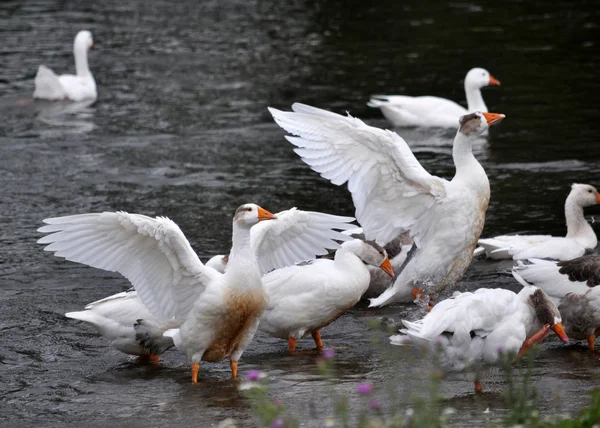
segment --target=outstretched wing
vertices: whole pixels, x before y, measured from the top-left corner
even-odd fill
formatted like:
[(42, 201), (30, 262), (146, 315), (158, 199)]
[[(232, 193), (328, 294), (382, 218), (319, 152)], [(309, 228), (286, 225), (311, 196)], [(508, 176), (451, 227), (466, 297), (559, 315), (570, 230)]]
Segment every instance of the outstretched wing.
[[(446, 196), (445, 185), (447, 181), (431, 175), (421, 166), (404, 140), (395, 133), (366, 125), (360, 120), (350, 116), (346, 117), (302, 104), (295, 103), (292, 107), (293, 112), (285, 112), (269, 108), (277, 124), (296, 137), (285, 137), (296, 146), (295, 150), (310, 167), (336, 185), (348, 184), (356, 210), (356, 217), (363, 228), (368, 239), (374, 239), (384, 244), (412, 227), (422, 214), (432, 207), (436, 201)], [(418, 245), (418, 235), (414, 235)]]
[(46, 226), (41, 227), (38, 231), (50, 234), (40, 239), (38, 243), (49, 244), (44, 250), (54, 252), (55, 256), (108, 271), (118, 272), (127, 278), (135, 288), (142, 302), (155, 317), (162, 319), (183, 319), (190, 309), (196, 299), (204, 290), (209, 281), (218, 278), (221, 274), (203, 265), (178, 226), (166, 217), (151, 217), (123, 212), (105, 212), (101, 214), (85, 214), (45, 219)]
[(298, 262), (314, 258), (319, 255), (323, 255), (328, 253), (327, 249), (336, 249), (340, 247), (339, 243), (353, 238), (338, 231), (357, 227), (351, 223), (355, 218), (339, 216), (316, 212), (304, 211), (293, 208), (276, 214), (277, 220), (260, 222), (251, 228), (251, 242), (262, 273), (263, 274), (275, 269), (293, 265)]

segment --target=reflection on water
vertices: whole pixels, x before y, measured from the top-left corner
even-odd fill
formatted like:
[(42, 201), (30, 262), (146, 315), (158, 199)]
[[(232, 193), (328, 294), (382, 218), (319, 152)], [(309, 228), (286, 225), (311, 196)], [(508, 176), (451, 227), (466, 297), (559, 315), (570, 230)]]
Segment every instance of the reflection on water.
[(84, 134), (93, 131), (96, 127), (93, 121), (94, 113), (94, 109), (90, 107), (96, 100), (78, 102), (64, 101), (56, 102), (39, 100), (35, 100), (35, 105), (37, 113), (37, 119), (46, 124), (48, 128), (43, 129), (39, 135), (43, 138), (59, 137), (63, 134)]
[[(488, 107), (508, 117), (475, 145), (475, 154), (489, 174), (492, 194), (484, 235), (521, 231), (560, 235), (565, 233), (563, 206), (572, 182), (594, 183), (600, 172), (599, 111), (594, 94), (599, 92), (596, 7), (592, 2), (549, 4), (539, 1), (427, 4), (423, 2), (293, 1), (280, 4), (235, 0), (72, 3), (41, 0), (34, 3), (10, 2), (0, 4), (0, 26), (3, 37), (0, 79), (0, 298), (2, 302), (0, 362), (2, 416), (6, 424), (57, 426), (89, 424), (93, 426), (213, 424), (230, 416), (252, 426), (250, 405), (229, 380), (228, 363), (203, 365), (198, 388), (189, 384), (189, 361), (175, 350), (164, 354), (162, 368), (139, 365), (111, 348), (90, 328), (63, 317), (64, 312), (81, 309), (86, 303), (127, 288), (127, 281), (113, 274), (64, 262), (44, 253), (36, 242), (42, 218), (76, 213), (122, 210), (170, 217), (177, 222), (203, 260), (230, 247), (231, 215), (239, 204), (253, 200), (274, 212), (291, 207), (353, 215), (349, 192), (323, 180), (300, 161), (266, 110), (267, 105), (287, 109), (295, 100), (352, 115), (378, 127), (390, 128), (378, 110), (366, 107), (370, 95), (383, 92), (441, 96), (465, 104), (462, 80), (469, 67), (483, 66), (502, 82), (502, 87), (483, 93)], [(411, 348), (390, 347), (385, 334), (368, 331), (366, 321), (378, 317), (394, 324), (421, 316), (418, 308), (401, 306), (376, 310), (356, 308), (323, 331), (324, 343), (337, 349), (337, 380), (323, 381), (311, 353), (288, 357), (285, 342), (258, 335), (239, 363), (242, 376), (250, 369), (264, 370), (272, 381), (272, 393), (304, 421), (323, 416), (333, 391), (348, 395), (355, 412), (365, 407), (354, 388), (358, 381), (370, 380), (386, 409), (393, 404), (385, 388), (398, 392), (400, 406), (408, 405), (412, 393), (423, 393), (430, 368)], [(598, 385), (597, 360), (579, 345), (565, 346), (550, 338), (537, 357), (534, 378), (542, 412), (553, 413), (558, 399), (561, 411), (573, 412), (589, 402), (586, 393)], [(57, 70), (72, 70), (72, 37), (80, 28), (92, 30), (98, 49), (89, 59), (100, 93), (96, 104), (30, 102), (35, 72), (41, 62)], [(468, 381), (448, 379), (442, 385), (444, 404), (458, 409), (451, 423), (495, 420), (505, 412), (499, 390), (505, 385), (501, 378), (489, 382), (492, 391), (475, 401)], [(452, 130), (397, 129), (427, 170), (448, 180), (454, 173), (451, 157)], [(456, 288), (462, 291), (485, 287), (519, 288), (508, 272), (512, 263), (476, 260)], [(301, 340), (299, 349), (311, 349), (311, 340)], [(599, 214), (597, 208), (588, 209), (589, 218)]]

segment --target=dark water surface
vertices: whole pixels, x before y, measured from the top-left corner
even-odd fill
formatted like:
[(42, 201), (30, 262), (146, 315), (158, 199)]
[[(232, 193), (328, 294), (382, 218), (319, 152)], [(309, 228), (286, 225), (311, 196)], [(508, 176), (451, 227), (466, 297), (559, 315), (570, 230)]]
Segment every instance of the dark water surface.
[[(228, 363), (203, 365), (200, 386), (189, 384), (189, 361), (175, 350), (164, 355), (162, 368), (141, 366), (109, 347), (91, 328), (62, 316), (89, 302), (127, 288), (126, 281), (116, 275), (55, 259), (35, 243), (43, 217), (108, 210), (168, 216), (178, 223), (202, 259), (229, 249), (232, 213), (243, 202), (254, 201), (274, 212), (291, 207), (352, 215), (353, 209), (348, 192), (321, 179), (299, 160), (266, 110), (267, 105), (287, 109), (296, 100), (341, 112), (348, 111), (374, 125), (388, 127), (378, 111), (365, 106), (370, 93), (432, 94), (463, 101), (462, 78), (471, 66), (483, 66), (502, 82), (502, 87), (483, 90), (489, 109), (508, 115), (475, 150), (490, 177), (492, 196), (484, 235), (523, 231), (564, 235), (563, 203), (572, 182), (596, 184), (600, 170), (599, 117), (599, 14), (596, 2), (497, 1), (432, 3), (428, 2), (290, 1), (120, 1), (86, 2), (41, 0), (0, 3), (0, 370), (0, 425), (7, 426), (186, 426), (212, 426), (229, 416), (250, 427), (255, 423), (248, 403), (229, 379)], [(399, 319), (419, 316), (417, 307), (401, 306), (374, 311), (359, 306), (322, 332), (326, 345), (337, 347), (338, 378), (332, 385), (319, 376), (313, 355), (287, 356), (285, 342), (258, 335), (240, 362), (241, 375), (254, 368), (267, 372), (272, 380), (272, 393), (306, 424), (328, 415), (331, 391), (349, 394), (355, 413), (365, 407), (355, 392), (356, 382), (372, 381), (385, 407), (391, 405), (384, 386), (391, 380), (406, 405), (412, 392), (421, 391), (431, 369), (408, 349), (386, 346), (386, 336), (368, 331), (366, 322), (373, 318)], [(588, 392), (599, 385), (599, 357), (578, 345), (564, 346), (551, 337), (537, 357), (534, 379), (543, 413), (575, 412), (589, 402)], [(98, 49), (90, 55), (91, 69), (97, 81), (99, 98), (92, 106), (63, 103), (29, 103), (36, 69), (41, 62), (61, 72), (74, 70), (71, 48), (76, 31), (91, 29)], [(502, 394), (493, 391), (475, 401), (470, 382), (450, 379), (441, 386), (445, 405), (458, 409), (450, 420), (457, 425), (502, 417)], [(428, 171), (451, 179), (451, 132), (436, 130), (400, 130)], [(519, 288), (509, 274), (511, 264), (477, 260), (456, 288), (462, 290), (490, 287)], [(381, 346), (371, 346), (373, 336), (382, 338)], [(299, 346), (307, 349), (314, 345), (306, 338)], [(503, 383), (499, 377), (494, 385), (501, 390)], [(600, 213), (592, 207), (589, 217)]]

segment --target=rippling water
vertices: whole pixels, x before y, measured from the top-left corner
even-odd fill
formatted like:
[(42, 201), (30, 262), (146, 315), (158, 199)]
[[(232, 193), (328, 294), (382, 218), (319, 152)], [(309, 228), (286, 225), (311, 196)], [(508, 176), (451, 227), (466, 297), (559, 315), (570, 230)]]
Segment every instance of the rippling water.
[[(492, 196), (484, 235), (521, 231), (564, 234), (563, 204), (572, 181), (594, 184), (600, 170), (599, 109), (595, 94), (600, 93), (597, 4), (590, 2), (548, 4), (540, 1), (485, 2), (451, 2), (433, 7), (427, 2), (391, 2), (294, 1), (277, 3), (258, 1), (125, 1), (85, 2), (40, 0), (0, 3), (0, 115), (0, 299), (2, 310), (0, 321), (0, 412), (6, 425), (81, 426), (172, 424), (213, 424), (229, 416), (253, 425), (249, 404), (229, 380), (228, 364), (205, 364), (198, 387), (189, 386), (189, 363), (177, 351), (165, 354), (162, 368), (140, 366), (109, 347), (92, 329), (64, 317), (63, 313), (127, 287), (126, 281), (115, 275), (58, 260), (35, 244), (43, 217), (106, 210), (169, 216), (179, 224), (202, 259), (229, 249), (232, 213), (239, 204), (252, 200), (275, 212), (292, 206), (349, 215), (354, 213), (348, 192), (319, 178), (299, 160), (266, 110), (267, 105), (287, 109), (296, 100), (360, 117), (376, 126), (389, 127), (378, 111), (365, 106), (370, 93), (432, 94), (463, 101), (462, 78), (471, 66), (484, 66), (503, 84), (483, 91), (489, 109), (508, 115), (474, 150), (490, 176)], [(374, 311), (359, 307), (322, 332), (325, 343), (338, 348), (338, 380), (331, 385), (319, 376), (312, 355), (287, 356), (285, 343), (259, 335), (240, 362), (241, 374), (254, 367), (267, 372), (273, 380), (272, 392), (306, 422), (323, 413), (321, 402), (333, 390), (349, 393), (356, 412), (364, 405), (353, 395), (356, 382), (370, 380), (380, 391), (390, 378), (406, 403), (411, 391), (420, 391), (428, 365), (414, 359), (412, 350), (385, 346), (385, 336), (367, 331), (366, 321), (377, 316), (394, 321), (417, 316), (417, 308), (401, 306)], [(598, 357), (550, 339), (536, 359), (535, 379), (542, 411), (576, 411), (588, 402), (586, 392), (598, 385)], [(74, 70), (71, 49), (74, 34), (81, 29), (92, 30), (97, 48), (89, 57), (100, 98), (94, 105), (30, 102), (35, 72), (41, 62), (60, 72)], [(478, 401), (471, 397), (472, 384), (459, 379), (443, 383), (444, 404), (460, 409), (451, 422), (501, 417), (503, 408), (500, 392), (491, 392)], [(453, 172), (450, 154), (453, 131), (400, 130), (428, 171), (450, 179)], [(456, 288), (467, 291), (482, 286), (518, 288), (508, 273), (511, 264), (476, 261)], [(382, 338), (381, 346), (371, 346), (371, 336)], [(313, 347), (307, 338), (300, 347)], [(600, 213), (592, 207), (589, 218)]]

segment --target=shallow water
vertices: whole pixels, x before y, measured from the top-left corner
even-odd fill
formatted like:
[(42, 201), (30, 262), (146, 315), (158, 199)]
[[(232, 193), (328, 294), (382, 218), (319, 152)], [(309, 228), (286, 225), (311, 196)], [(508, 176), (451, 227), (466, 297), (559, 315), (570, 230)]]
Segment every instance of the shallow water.
[[(273, 212), (292, 207), (350, 215), (354, 212), (348, 192), (321, 179), (300, 161), (266, 111), (266, 105), (287, 109), (294, 100), (352, 114), (380, 127), (389, 127), (378, 111), (365, 106), (370, 93), (432, 94), (463, 101), (462, 79), (470, 66), (485, 66), (503, 85), (483, 90), (488, 109), (508, 115), (474, 150), (491, 178), (492, 197), (484, 235), (523, 231), (564, 235), (563, 203), (572, 181), (594, 184), (600, 170), (598, 83), (598, 15), (594, 1), (548, 5), (544, 1), (482, 2), (453, 2), (433, 8), (422, 2), (380, 2), (374, 7), (361, 2), (322, 1), (268, 2), (202, 1), (109, 1), (100, 3), (41, 1), (0, 3), (1, 60), (0, 75), (0, 284), (0, 413), (6, 426), (77, 426), (193, 424), (213, 425), (229, 416), (247, 426), (255, 424), (248, 402), (229, 380), (228, 363), (204, 364), (200, 386), (190, 386), (188, 361), (176, 351), (165, 353), (161, 368), (139, 365), (111, 348), (91, 329), (62, 315), (92, 301), (127, 288), (127, 281), (115, 275), (55, 259), (35, 243), (42, 218), (76, 213), (120, 210), (169, 217), (178, 223), (202, 259), (229, 249), (232, 212), (242, 203), (254, 200)], [(239, 363), (242, 376), (252, 368), (267, 372), (272, 380), (272, 393), (306, 423), (326, 413), (324, 405), (332, 390), (350, 395), (355, 413), (364, 405), (354, 391), (357, 382), (372, 381), (385, 407), (391, 405), (384, 387), (391, 382), (407, 405), (413, 391), (421, 391), (429, 367), (409, 349), (387, 346), (385, 334), (368, 331), (367, 320), (382, 317), (393, 323), (419, 315), (417, 307), (399, 306), (373, 311), (359, 306), (322, 331), (325, 344), (337, 348), (337, 377), (331, 384), (319, 377), (313, 354), (288, 357), (285, 342), (258, 336)], [(564, 346), (551, 337), (537, 357), (534, 378), (542, 412), (576, 411), (588, 403), (587, 392), (598, 385), (598, 357), (578, 345)], [(71, 47), (74, 34), (80, 29), (91, 29), (98, 49), (89, 56), (100, 99), (94, 105), (30, 102), (36, 68), (43, 63), (62, 73), (73, 69)], [(460, 410), (450, 420), (456, 424), (502, 417), (502, 380), (498, 375), (480, 401), (473, 398), (471, 382), (450, 379), (442, 384), (444, 404)], [(428, 171), (450, 179), (453, 169), (450, 156), (453, 131), (399, 130)], [(456, 288), (469, 291), (482, 286), (519, 288), (508, 272), (512, 263), (476, 260)], [(313, 343), (305, 338), (298, 347), (310, 349)], [(587, 211), (591, 221), (600, 210), (593, 208)], [(381, 339), (380, 345), (371, 345), (373, 336)]]

